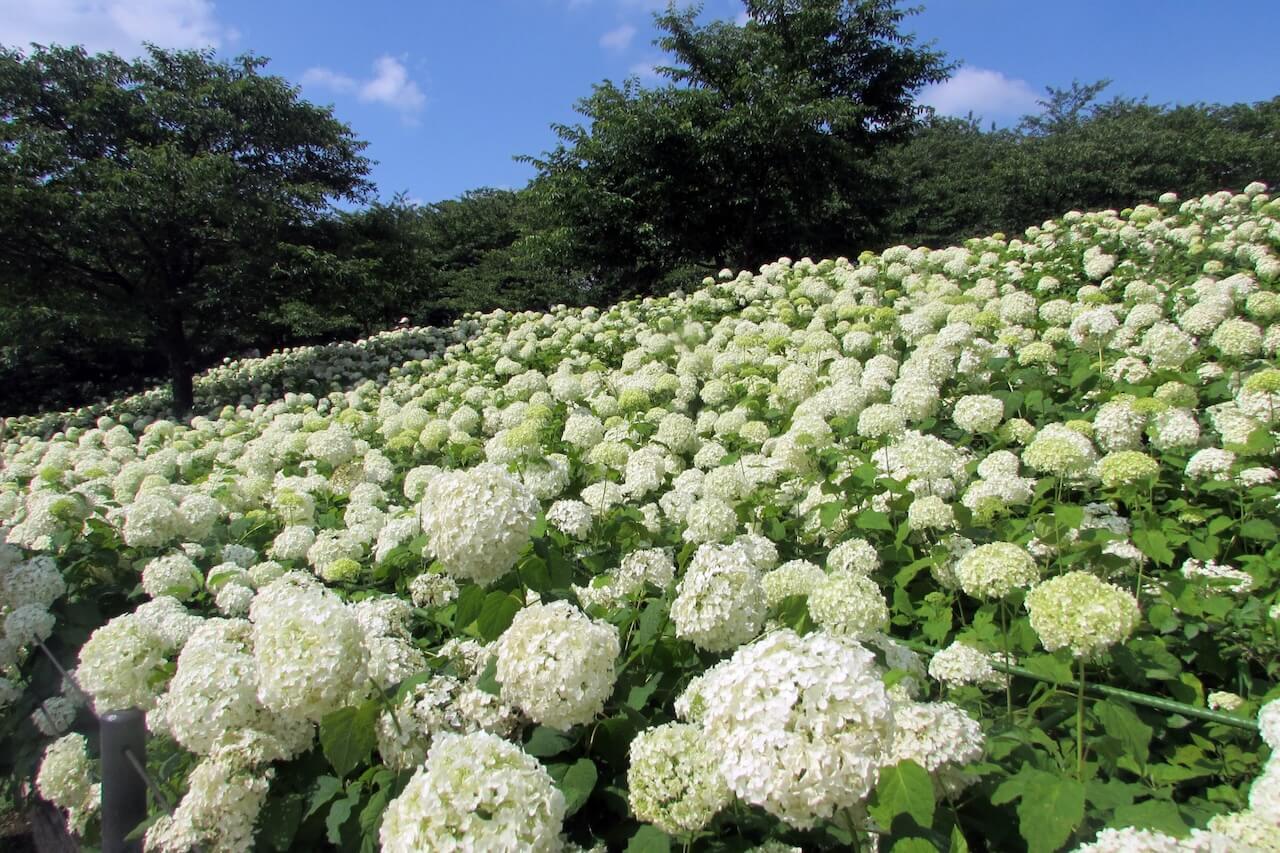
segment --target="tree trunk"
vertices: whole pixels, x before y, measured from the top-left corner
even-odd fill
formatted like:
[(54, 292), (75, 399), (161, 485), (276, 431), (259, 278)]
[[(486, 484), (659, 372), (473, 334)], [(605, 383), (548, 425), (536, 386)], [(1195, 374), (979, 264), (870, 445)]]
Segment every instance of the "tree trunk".
[(170, 307), (167, 313), (163, 338), (163, 348), (168, 361), (173, 401), (177, 414), (182, 415), (189, 413), (193, 405), (193, 381), (191, 364), (181, 311), (175, 307)]

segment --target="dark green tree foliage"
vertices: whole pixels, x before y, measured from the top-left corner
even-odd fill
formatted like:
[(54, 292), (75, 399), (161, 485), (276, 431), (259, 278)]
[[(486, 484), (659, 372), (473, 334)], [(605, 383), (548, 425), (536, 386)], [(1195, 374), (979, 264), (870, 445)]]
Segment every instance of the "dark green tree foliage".
[(6, 310), (26, 312), (44, 305), (121, 339), (141, 341), (165, 356), (177, 408), (190, 408), (192, 357), (262, 323), (264, 312), (298, 295), (296, 278), (255, 274), (281, 257), (280, 244), (301, 237), (334, 197), (360, 201), (369, 187), (362, 143), (327, 110), (298, 99), (298, 91), (281, 78), (258, 74), (264, 59), (246, 56), (229, 63), (216, 61), (211, 52), (148, 50), (148, 56), (132, 62), (109, 53), (89, 56), (82, 48), (34, 47), (29, 54), (0, 47), (0, 278)]
[(887, 241), (940, 247), (996, 230), (1014, 233), (1071, 209), (1123, 208), (1173, 190), (1186, 197), (1227, 189), (1236, 191), (1255, 179), (1273, 185), (1280, 179), (1280, 98), (1255, 104), (1160, 106), (1129, 98), (1097, 102), (1106, 81), (1084, 86), (1076, 82), (1069, 90), (1050, 89), (1041, 113), (1027, 118), (1015, 129), (982, 131), (976, 122), (936, 117), (888, 155), (886, 162), (898, 185), (898, 203), (889, 215)]
[(917, 46), (897, 29), (906, 14), (891, 0), (745, 0), (749, 20), (742, 26), (722, 21), (699, 25), (695, 10), (679, 12), (672, 8), (655, 18), (664, 35), (657, 42), (673, 59), (658, 71), (671, 82), (659, 89), (644, 89), (635, 79), (618, 86), (606, 80), (578, 105), (588, 124), (554, 127), (562, 142), (535, 162), (540, 172), (533, 190), (567, 230), (573, 251), (590, 277), (614, 279), (618, 293), (653, 288), (670, 271), (684, 267), (753, 266), (782, 254), (840, 254), (874, 239), (890, 198), (875, 155), (910, 134), (921, 114), (913, 99), (922, 86), (945, 79), (949, 69), (939, 53)]

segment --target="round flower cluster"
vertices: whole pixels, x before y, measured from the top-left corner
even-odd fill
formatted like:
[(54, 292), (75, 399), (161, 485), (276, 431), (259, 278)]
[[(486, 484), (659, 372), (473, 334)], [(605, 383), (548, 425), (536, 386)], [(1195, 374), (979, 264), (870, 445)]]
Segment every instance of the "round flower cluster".
[(190, 598), (203, 586), (203, 577), (190, 559), (181, 553), (174, 553), (152, 559), (147, 563), (142, 572), (142, 585), (145, 592), (153, 598), (161, 596), (171, 596), (182, 602)]
[(968, 395), (957, 400), (953, 409), (952, 418), (957, 427), (967, 432), (978, 434), (988, 434), (993, 432), (1004, 417), (1004, 408), (1002, 400), (986, 395)]
[(547, 522), (572, 538), (581, 540), (586, 538), (589, 534), (594, 517), (590, 507), (580, 501), (574, 500), (558, 500), (546, 512), (546, 518)]
[(1022, 461), (1033, 469), (1062, 478), (1076, 478), (1085, 474), (1096, 460), (1097, 454), (1088, 438), (1062, 424), (1051, 424), (1038, 431), (1022, 455)]
[(253, 656), (258, 675), (257, 692), (259, 701), (268, 709), (283, 716), (318, 722), (327, 714), (360, 699), (368, 688), (364, 661), (367, 655), (360, 624), (344, 602), (310, 576), (293, 571), (266, 585), (253, 600), (249, 615), (252, 626)]
[(426, 488), (420, 507), (423, 531), (427, 534), (430, 548), (447, 572), (454, 577), (488, 585), (504, 575), (513, 567), (520, 552), (529, 541), (531, 528), (539, 510), (538, 502), (524, 485), (499, 468), (486, 464), (470, 470), (445, 472), (432, 479)]
[(875, 582), (868, 576), (846, 571), (833, 573), (814, 586), (808, 597), (808, 610), (815, 622), (831, 633), (858, 639), (865, 639), (888, 624), (889, 610), (883, 594)]
[(189, 777), (187, 792), (172, 815), (162, 815), (145, 833), (145, 849), (171, 853), (184, 853), (193, 849), (207, 849), (215, 851), (247, 850), (253, 847), (256, 824), (270, 786), (271, 771), (246, 770), (216, 759), (205, 759), (195, 766)]
[(768, 607), (775, 607), (788, 597), (795, 596), (807, 596), (828, 577), (819, 566), (804, 560), (792, 560), (763, 575), (761, 583)]
[(620, 651), (617, 629), (605, 622), (592, 620), (568, 602), (558, 601), (550, 604), (536, 604), (522, 609), (495, 644), (496, 676), (501, 685), (501, 696), (504, 701), (520, 709), (530, 718), (549, 727), (565, 730), (590, 721), (601, 711), (614, 686), (616, 659)]
[(993, 668), (991, 656), (964, 643), (957, 641), (933, 655), (928, 667), (929, 676), (949, 687), (955, 687), (967, 685), (990, 686), (994, 687), (1003, 684), (1003, 677)]
[(720, 774), (717, 760), (699, 727), (690, 724), (668, 723), (642, 732), (630, 742), (627, 778), (629, 805), (637, 818), (653, 824), (671, 836), (703, 829), (721, 808), (731, 801), (732, 795)]
[(160, 725), (181, 745), (198, 755), (214, 755), (241, 766), (259, 766), (271, 761), (287, 759), (311, 746), (313, 735), (312, 727), (304, 720), (276, 716), (263, 707), (257, 698), (258, 675), (251, 648), (252, 626), (245, 620), (210, 619), (195, 630), (179, 655), (175, 675), (147, 721), (153, 729)]
[(514, 853), (525, 851), (557, 851), (563, 848), (560, 833), (566, 810), (564, 798), (540, 763), (517, 746), (489, 733), (479, 732), (464, 735), (440, 734), (423, 764), (399, 796), (389, 803), (383, 817), (379, 839), (386, 853), (416, 853), (423, 850), (486, 850)]
[(978, 760), (983, 755), (985, 739), (980, 724), (962, 709), (951, 702), (910, 702), (894, 707), (895, 730), (887, 764), (895, 764), (903, 760), (911, 760), (935, 776), (950, 795), (977, 777), (966, 778), (960, 771), (963, 766)]
[(960, 558), (955, 567), (955, 574), (963, 591), (976, 598), (990, 600), (1003, 598), (1015, 589), (1028, 586), (1039, 578), (1039, 571), (1034, 560), (1025, 548), (1009, 542), (997, 542), (975, 547)]
[(757, 636), (764, 622), (767, 605), (759, 571), (742, 549), (734, 546), (700, 545), (677, 586), (675, 598), (670, 609), (670, 617), (676, 628), (676, 635), (708, 651), (727, 651)]
[(1124, 640), (1132, 633), (1140, 618), (1137, 601), (1131, 593), (1083, 571), (1073, 571), (1041, 583), (1028, 592), (1025, 602), (1031, 624), (1048, 652), (1067, 647), (1075, 658), (1087, 659), (1096, 657), (1111, 646)]
[(98, 809), (100, 801), (100, 785), (92, 781), (94, 774), (87, 750), (87, 739), (79, 733), (64, 734), (45, 748), (35, 784), (43, 798), (68, 812), (68, 822), (75, 831), (82, 832), (89, 817)]
[(863, 574), (872, 574), (880, 565), (879, 556), (874, 546), (863, 538), (854, 538), (839, 543), (828, 553), (826, 564), (828, 571), (851, 571)]
[(695, 688), (703, 737), (718, 760), (721, 773), (733, 794), (798, 828), (859, 805), (873, 787), (888, 756), (894, 732), (893, 711), (872, 654), (852, 641), (817, 632), (801, 637), (785, 628), (737, 650), (732, 657), (709, 670)]
[(113, 619), (95, 631), (81, 649), (76, 673), (79, 684), (92, 697), (97, 714), (134, 707), (148, 710), (153, 707), (158, 696), (157, 685), (163, 678), (163, 669), (168, 663), (167, 657), (180, 644), (165, 636), (163, 629), (139, 610)]
[(1122, 450), (1109, 453), (1098, 462), (1098, 475), (1103, 485), (1109, 488), (1149, 483), (1158, 477), (1160, 469), (1158, 461), (1144, 453), (1132, 450)]

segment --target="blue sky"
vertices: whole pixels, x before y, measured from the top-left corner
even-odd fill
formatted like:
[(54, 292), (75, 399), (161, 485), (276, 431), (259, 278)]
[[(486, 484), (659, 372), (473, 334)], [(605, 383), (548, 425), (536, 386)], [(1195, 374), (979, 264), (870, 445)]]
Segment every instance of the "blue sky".
[[(372, 176), (383, 199), (401, 190), (417, 201), (443, 200), (480, 186), (519, 188), (533, 175), (532, 167), (512, 161), (515, 154), (538, 154), (555, 144), (551, 123), (575, 121), (573, 106), (597, 81), (638, 75), (652, 84), (652, 64), (661, 61), (651, 17), (660, 0), (366, 0), (359, 4), (300, 0), (0, 0), (0, 44), (82, 43), (93, 49), (135, 54), (144, 40), (170, 47), (213, 46), (227, 56), (249, 51), (272, 58), (268, 70), (302, 86), (304, 98), (329, 105), (369, 146), (365, 153), (376, 161)], [(964, 64), (950, 82), (924, 93), (924, 100), (948, 114), (974, 113), (1003, 125), (1032, 110), (1046, 87), (1111, 77), (1110, 95), (1149, 96), (1156, 103), (1259, 101), (1280, 95), (1280, 76), (1264, 44), (1280, 27), (1280, 4), (1272, 0), (1233, 0), (1210, 4), (1181, 0), (1129, 4), (1106, 0), (1044, 3), (1033, 0), (931, 0), (921, 14), (907, 18), (904, 27)], [(703, 17), (733, 19), (743, 13), (740, 0), (705, 0)]]

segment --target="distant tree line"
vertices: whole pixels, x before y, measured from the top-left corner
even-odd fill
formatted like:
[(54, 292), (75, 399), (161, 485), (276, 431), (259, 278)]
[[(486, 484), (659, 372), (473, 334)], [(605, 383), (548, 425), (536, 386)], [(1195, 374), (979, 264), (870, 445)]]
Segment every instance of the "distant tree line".
[[(558, 127), (554, 149), (522, 158), (536, 166), (536, 177), (521, 191), (478, 189), (436, 204), (372, 201), (362, 143), (326, 109), (307, 104), (284, 80), (257, 73), (266, 61), (250, 57), (222, 63), (208, 53), (154, 49), (136, 62), (67, 48), (0, 49), (0, 414), (82, 402), (95, 393), (165, 374), (181, 407), (189, 400), (191, 372), (243, 351), (356, 336), (392, 326), (405, 316), (415, 324), (440, 324), (468, 311), (541, 309), (556, 303), (599, 304), (693, 285), (719, 267), (754, 268), (779, 256), (850, 256), (900, 243), (943, 246), (1000, 230), (1011, 234), (1068, 210), (1128, 206), (1171, 189), (1190, 195), (1280, 179), (1280, 97), (1256, 104), (1163, 106), (1126, 98), (1103, 99), (1107, 81), (1049, 89), (1040, 112), (1005, 130), (932, 114), (917, 101), (923, 86), (946, 79), (955, 66), (899, 29), (906, 12), (893, 0), (745, 0), (747, 23), (698, 23), (693, 9), (656, 15), (668, 59), (661, 85), (601, 82), (577, 106), (582, 122)], [(358, 206), (344, 212), (331, 204), (342, 198)]]

